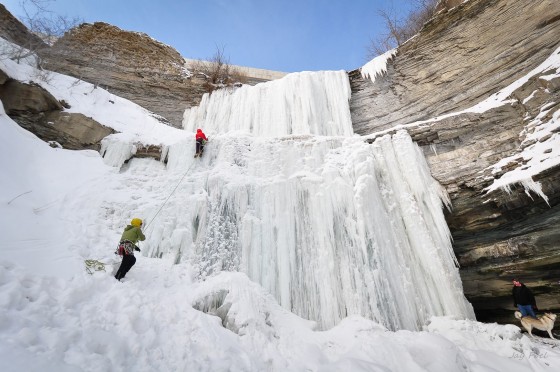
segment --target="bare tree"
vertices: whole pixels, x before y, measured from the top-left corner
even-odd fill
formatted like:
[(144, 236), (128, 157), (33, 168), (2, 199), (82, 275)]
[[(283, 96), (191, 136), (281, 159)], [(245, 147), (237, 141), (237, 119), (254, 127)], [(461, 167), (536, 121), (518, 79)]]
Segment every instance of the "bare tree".
[(42, 55), (56, 40), (69, 30), (83, 22), (79, 17), (71, 18), (57, 14), (49, 9), (49, 4), (56, 0), (23, 0), (19, 2), (23, 13), (20, 17), (21, 21), (29, 30), (16, 48), (12, 47), (2, 51), (2, 54), (18, 62), (28, 57), (34, 56), (37, 69), (42, 69)]
[(367, 48), (368, 58), (372, 58), (401, 45), (420, 31), (423, 26), (428, 20), (432, 18), (435, 13), (439, 0), (408, 0), (413, 2), (412, 10), (403, 17), (398, 15), (394, 8), (387, 10), (379, 9), (378, 13), (383, 21), (386, 31), (371, 41)]
[(203, 61), (197, 61), (193, 66), (194, 72), (204, 76), (206, 80), (205, 83), (205, 89), (210, 93), (217, 89), (243, 84), (247, 82), (247, 78), (245, 74), (235, 67), (230, 64), (229, 59), (224, 52), (224, 46), (220, 47), (216, 46), (216, 50), (213, 56)]

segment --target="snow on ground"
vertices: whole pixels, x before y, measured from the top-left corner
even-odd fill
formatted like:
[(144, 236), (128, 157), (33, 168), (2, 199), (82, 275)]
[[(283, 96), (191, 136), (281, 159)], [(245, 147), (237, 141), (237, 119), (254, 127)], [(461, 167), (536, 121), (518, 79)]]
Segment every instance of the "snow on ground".
[[(2, 258), (17, 262), (38, 273), (58, 274), (62, 276), (69, 277), (79, 271), (80, 262), (73, 252), (77, 243), (67, 235), (68, 227), (58, 216), (59, 207), (64, 204), (66, 195), (70, 190), (81, 187), (98, 177), (111, 171), (104, 166), (98, 153), (94, 151), (74, 151), (52, 148), (29, 132), (23, 129), (7, 116), (0, 101), (0, 141), (2, 145), (0, 151), (0, 168), (2, 172), (0, 179), (0, 227)], [(34, 259), (38, 254), (41, 259)], [(52, 265), (57, 268), (51, 270)]]
[[(423, 331), (390, 331), (375, 322), (356, 316), (348, 317), (331, 329), (317, 332), (313, 322), (300, 318), (281, 307), (270, 293), (241, 273), (222, 272), (199, 282), (196, 268), (187, 261), (177, 263), (171, 258), (148, 258), (144, 250), (123, 282), (114, 281), (113, 274), (119, 263), (112, 252), (125, 223), (139, 214), (152, 217), (191, 163), (186, 162), (193, 143), (179, 144), (176, 138), (169, 139), (170, 151), (180, 151), (168, 165), (149, 159), (134, 159), (119, 170), (104, 164), (96, 152), (53, 149), (17, 125), (0, 108), (0, 135), (3, 145), (0, 149), (0, 168), (5, 176), (0, 179), (0, 370), (5, 371), (288, 371), (484, 371), (497, 370), (520, 371), (555, 371), (560, 369), (559, 342), (539, 342), (522, 335), (516, 326), (485, 325), (474, 321), (432, 318)], [(142, 138), (165, 141), (167, 137), (154, 125), (151, 132), (149, 112), (132, 132)], [(90, 275), (84, 270), (83, 259), (93, 258), (105, 263), (104, 269)], [(122, 118), (127, 106), (121, 112), (115, 99), (115, 118)], [(207, 160), (203, 159), (191, 170), (198, 173)], [(108, 116), (106, 124), (128, 128), (127, 122), (113, 124)], [(57, 88), (52, 88), (54, 96), (64, 98)], [(11, 66), (13, 75), (22, 72)]]
[(424, 371), (556, 371), (560, 366), (560, 354), (557, 342), (546, 344), (534, 341), (522, 335), (517, 327), (440, 318), (433, 318), (424, 332), (403, 331), (391, 332), (371, 321), (360, 317), (348, 317), (332, 329), (322, 332), (314, 331), (311, 322), (299, 318), (280, 307), (269, 294), (241, 273), (222, 273), (203, 282), (192, 282), (192, 272), (187, 264), (173, 265), (169, 262), (140, 256), (137, 264), (122, 283), (116, 282), (108, 272), (98, 272), (91, 276), (84, 273), (69, 280), (37, 275), (5, 261), (0, 262), (0, 300), (3, 310), (0, 316), (0, 365), (1, 371), (174, 371), (178, 370), (201, 371)]

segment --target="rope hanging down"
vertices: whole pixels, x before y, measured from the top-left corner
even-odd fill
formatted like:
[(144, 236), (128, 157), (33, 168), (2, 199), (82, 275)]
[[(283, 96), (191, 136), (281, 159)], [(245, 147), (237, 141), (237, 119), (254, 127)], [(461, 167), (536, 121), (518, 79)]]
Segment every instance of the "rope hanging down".
[(163, 203), (155, 214), (153, 218), (146, 224), (146, 228), (152, 223), (160, 212), (167, 202), (169, 200), (190, 170), (195, 163), (193, 161), (189, 167), (175, 187)]
[[(87, 259), (85, 261), (86, 271), (91, 275), (93, 275), (94, 271), (105, 271), (105, 266), (106, 264), (97, 260)], [(194, 161), (186, 171), (181, 178), (175, 187), (166, 199), (162, 204), (154, 216), (149, 222), (146, 226), (147, 227), (152, 223), (160, 212), (167, 202), (175, 192), (194, 164)]]

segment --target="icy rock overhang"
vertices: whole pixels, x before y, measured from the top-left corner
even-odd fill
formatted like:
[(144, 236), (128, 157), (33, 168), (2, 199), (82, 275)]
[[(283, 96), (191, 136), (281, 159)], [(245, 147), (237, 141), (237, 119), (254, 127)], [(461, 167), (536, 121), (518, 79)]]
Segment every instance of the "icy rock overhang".
[[(560, 165), (560, 112), (557, 108), (558, 104), (557, 100), (545, 102), (534, 117), (525, 117), (526, 126), (519, 135), (520, 147), (510, 155), (503, 158), (483, 171), (484, 175), (491, 174), (488, 178), (489, 186), (485, 188), (486, 195), (497, 190), (502, 190), (509, 195), (518, 186), (522, 187), (530, 198), (532, 193), (548, 202), (548, 198), (542, 190), (541, 184), (535, 180), (540, 174)], [(395, 133), (399, 130), (405, 129), (410, 132), (416, 132), (418, 138), (422, 137), (421, 132), (432, 133), (432, 138), (437, 138), (437, 133), (429, 130), (441, 122), (456, 117), (488, 113), (492, 110), (505, 105), (530, 105), (536, 91), (521, 100), (517, 100), (518, 92), (532, 80), (538, 79), (542, 90), (548, 95), (558, 91), (560, 84), (560, 48), (557, 48), (549, 57), (528, 73), (492, 95), (476, 104), (466, 109), (438, 116), (433, 118), (395, 126), (388, 129), (370, 134), (364, 137), (370, 143), (383, 135)], [(429, 142), (430, 134), (428, 134), (425, 142)], [(437, 153), (437, 146), (433, 145), (433, 150)]]
[(360, 73), (364, 79), (370, 79), (373, 83), (377, 77), (381, 76), (387, 72), (387, 65), (388, 61), (392, 59), (397, 53), (397, 49), (392, 49), (374, 58), (370, 61), (360, 68)]

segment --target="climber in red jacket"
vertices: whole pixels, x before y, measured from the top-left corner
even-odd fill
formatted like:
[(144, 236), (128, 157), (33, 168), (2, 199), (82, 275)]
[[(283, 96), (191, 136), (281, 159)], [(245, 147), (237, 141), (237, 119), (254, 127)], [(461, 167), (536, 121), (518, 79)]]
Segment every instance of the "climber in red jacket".
[(195, 158), (198, 157), (202, 156), (203, 151), (205, 145), (208, 140), (208, 139), (201, 129), (197, 129), (196, 136), (196, 152), (194, 156)]

